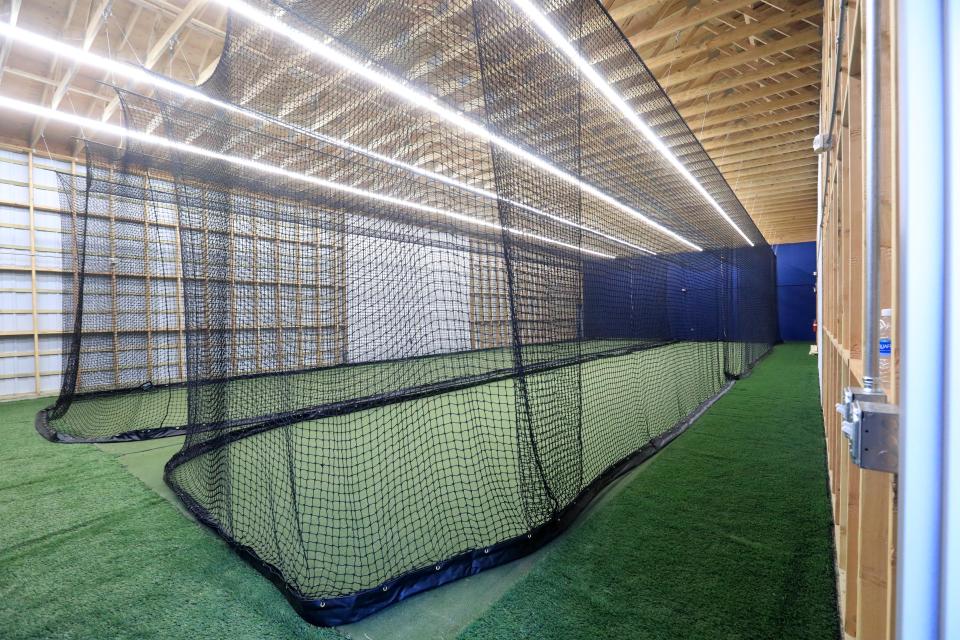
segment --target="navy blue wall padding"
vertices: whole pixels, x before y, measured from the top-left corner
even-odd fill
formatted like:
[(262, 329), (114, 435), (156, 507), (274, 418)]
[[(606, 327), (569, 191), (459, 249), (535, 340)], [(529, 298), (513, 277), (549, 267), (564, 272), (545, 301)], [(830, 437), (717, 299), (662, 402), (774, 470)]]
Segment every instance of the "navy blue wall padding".
[(653, 342), (682, 341), (717, 341), (762, 342), (772, 339), (767, 334), (773, 322), (762, 322), (764, 299), (740, 299), (741, 286), (751, 291), (763, 291), (764, 282), (741, 282), (742, 277), (756, 277), (753, 272), (772, 274), (772, 264), (762, 270), (751, 263), (758, 260), (772, 260), (771, 256), (752, 248), (726, 249), (719, 250), (604, 260), (585, 259), (583, 270), (583, 337), (588, 340), (647, 340)]
[(816, 339), (811, 325), (816, 317), (816, 276), (816, 242), (773, 245), (777, 261), (778, 309), (781, 336), (784, 341), (801, 341), (812, 342)]

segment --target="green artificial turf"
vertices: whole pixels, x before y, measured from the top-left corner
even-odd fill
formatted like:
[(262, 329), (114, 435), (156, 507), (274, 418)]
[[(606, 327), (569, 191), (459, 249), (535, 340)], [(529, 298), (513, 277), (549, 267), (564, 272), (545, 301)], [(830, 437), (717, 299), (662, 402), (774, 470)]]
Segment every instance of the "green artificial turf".
[(214, 536), (178, 512), (168, 501), (131, 477), (116, 458), (90, 445), (55, 445), (42, 440), (33, 429), (34, 414), (50, 400), (0, 404), (0, 583), (0, 636), (6, 640), (21, 638), (86, 638), (102, 640), (120, 638), (342, 638), (334, 630), (314, 628), (301, 621), (274, 586), (258, 574)]
[(533, 570), (461, 634), (463, 639), (551, 638), (711, 639), (827, 639), (839, 636), (832, 554), (831, 519), (825, 481), (824, 451), (815, 359), (807, 354), (808, 344), (779, 346), (748, 378), (739, 382), (686, 433), (655, 458), (625, 488), (554, 545)]
[[(518, 584), (463, 633), (466, 638), (831, 638), (837, 635), (830, 527), (814, 359), (806, 355), (807, 345), (780, 347), (671, 446), (610, 491), (571, 531), (536, 557), (511, 564), (533, 570), (525, 579), (496, 572), (485, 574)], [(334, 638), (342, 635), (302, 623), (277, 590), (214, 536), (178, 511), (165, 497), (170, 492), (159, 483), (159, 467), (174, 452), (176, 440), (99, 447), (45, 443), (32, 429), (33, 414), (49, 400), (0, 404), (0, 434), (5, 445), (0, 454), (0, 638)], [(630, 375), (609, 380), (604, 372), (614, 361), (587, 364), (584, 390), (589, 430), (619, 424), (639, 410), (646, 428), (656, 433), (670, 414), (658, 397), (673, 398), (674, 411), (690, 411), (675, 404), (691, 396), (698, 378), (643, 378), (644, 359), (667, 357), (657, 349), (628, 356)], [(448, 638), (474, 618), (500, 590), (476, 577), (416, 598), (342, 631), (356, 638)], [(606, 396), (605, 389), (615, 392), (621, 409), (611, 414), (589, 398)], [(587, 478), (606, 456), (585, 449)], [(144, 485), (126, 470), (136, 465), (152, 467)], [(432, 458), (432, 474), (447, 469), (441, 458)], [(683, 357), (701, 358), (702, 347)], [(610, 446), (636, 446), (616, 440)]]

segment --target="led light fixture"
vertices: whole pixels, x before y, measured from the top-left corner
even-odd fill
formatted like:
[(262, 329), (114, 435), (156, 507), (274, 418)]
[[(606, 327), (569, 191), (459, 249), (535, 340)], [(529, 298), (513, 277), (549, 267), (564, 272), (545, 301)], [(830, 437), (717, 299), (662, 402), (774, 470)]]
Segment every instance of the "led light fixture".
[(655, 255), (653, 251), (623, 239), (544, 211), (520, 202), (502, 197), (491, 191), (465, 183), (448, 176), (392, 158), (346, 141), (331, 137), (256, 111), (214, 98), (193, 88), (130, 64), (109, 59), (63, 43), (8, 23), (0, 22), (0, 35), (27, 46), (44, 51), (55, 56), (107, 72), (134, 82), (148, 85), (243, 116), (257, 122), (275, 125), (318, 140), (457, 188), (465, 190), (485, 198), (504, 202), (530, 212), (641, 252)]
[(615, 259), (613, 255), (581, 247), (521, 230), (503, 226), (462, 214), (327, 180), (239, 157), (219, 153), (208, 149), (76, 115), (54, 110), (0, 95), (0, 107), (14, 111), (69, 124), (122, 138), (127, 137), (147, 144), (224, 162), (229, 164), (269, 175), (273, 175), (333, 190), (400, 207), (434, 214), (468, 224), (506, 232), (602, 258)]
[(282, 10), (271, 15), (239, 0), (214, 0), (239, 15), (276, 34), (285, 38), (315, 55), (369, 82), (414, 106), (434, 114), (446, 122), (468, 133), (498, 146), (511, 154), (639, 220), (691, 249), (702, 251), (701, 247), (633, 208), (625, 204), (594, 186), (564, 171), (543, 158), (529, 152), (512, 142), (488, 130), (481, 124), (464, 114), (454, 110), (438, 101), (435, 97), (417, 90), (401, 80), (380, 71), (367, 61), (360, 61), (311, 36), (289, 26), (281, 20)]
[(585, 76), (591, 83), (633, 126), (703, 197), (750, 246), (754, 246), (754, 242), (750, 239), (673, 153), (653, 130), (598, 72), (593, 67), (560, 32), (542, 12), (529, 0), (511, 0), (536, 26)]

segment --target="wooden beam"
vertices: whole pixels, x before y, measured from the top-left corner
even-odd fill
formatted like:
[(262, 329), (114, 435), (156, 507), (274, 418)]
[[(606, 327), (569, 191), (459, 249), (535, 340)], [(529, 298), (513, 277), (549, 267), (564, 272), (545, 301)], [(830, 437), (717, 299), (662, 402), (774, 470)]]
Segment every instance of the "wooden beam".
[[(146, 54), (143, 66), (147, 69), (153, 69), (161, 57), (175, 40), (180, 31), (191, 19), (197, 12), (205, 6), (207, 0), (191, 0), (177, 15), (173, 21)], [(115, 96), (105, 108), (101, 120), (107, 122), (119, 104), (119, 99)]]
[[(717, 98), (711, 96), (705, 101), (694, 104), (692, 103), (678, 108), (681, 114), (688, 120), (695, 115), (711, 112), (735, 106), (753, 103), (755, 101), (810, 86), (819, 84), (821, 80), (819, 74), (807, 74), (802, 76), (778, 81), (770, 78), (770, 83), (762, 87), (750, 88), (746, 91), (736, 91), (725, 97)], [(671, 97), (675, 104), (681, 102), (676, 95), (680, 92), (675, 92)]]
[[(6, 39), (3, 44), (0, 50), (0, 81), (6, 69), (6, 63), (13, 45), (13, 39)], [(11, 0), (11, 6), (8, 21), (11, 26), (15, 26), (18, 21), (22, 3), (22, 0)]]
[(816, 190), (807, 189), (802, 191), (788, 193), (787, 195), (769, 193), (765, 195), (761, 193), (756, 194), (759, 203), (766, 207), (780, 206), (789, 203), (807, 203), (815, 205), (817, 201), (817, 195)]
[(795, 219), (807, 218), (811, 217), (816, 218), (817, 212), (817, 207), (815, 202), (811, 202), (805, 203), (800, 201), (790, 204), (785, 204), (774, 207), (768, 207), (759, 203), (753, 207), (752, 215), (758, 219), (770, 219), (774, 218)]
[(786, 181), (782, 184), (772, 183), (774, 184), (743, 185), (734, 190), (740, 192), (750, 194), (758, 197), (763, 196), (771, 197), (776, 195), (785, 194), (792, 198), (798, 198), (817, 193), (817, 185), (814, 177), (804, 184), (804, 181), (798, 180), (798, 184), (793, 184)]
[(732, 147), (747, 142), (763, 140), (773, 137), (805, 130), (819, 128), (818, 120), (808, 117), (773, 126), (764, 126), (741, 133), (716, 136), (712, 136), (704, 142), (705, 149), (708, 144), (712, 147), (718, 144)]
[[(771, 117), (776, 117), (781, 113), (785, 115), (799, 111), (812, 115), (819, 114), (819, 94), (811, 91), (805, 91), (797, 95), (789, 96), (774, 100), (766, 100), (751, 104), (739, 109), (694, 119), (690, 122), (691, 127), (708, 128), (722, 124), (747, 120), (753, 120), (752, 116), (757, 116), (765, 114), (772, 114)], [(790, 109), (794, 107), (800, 107), (800, 109)], [(818, 104), (810, 105), (813, 101)]]
[(811, 152), (799, 151), (786, 154), (780, 154), (772, 155), (765, 159), (747, 160), (734, 160), (716, 165), (722, 173), (730, 173), (741, 172), (753, 175), (781, 170), (782, 168), (807, 167), (817, 167), (817, 156)]
[(815, 172), (809, 175), (785, 175), (778, 178), (765, 177), (747, 182), (741, 181), (735, 188), (742, 191), (761, 189), (772, 186), (791, 187), (806, 187), (816, 184), (816, 175)]
[(772, 206), (776, 204), (815, 201), (817, 193), (815, 184), (812, 188), (807, 188), (799, 189), (795, 187), (786, 189), (769, 188), (765, 189), (743, 190), (742, 194), (743, 200), (754, 199), (756, 203), (762, 203), (766, 206)]
[(771, 137), (755, 140), (739, 142), (735, 144), (724, 144), (719, 141), (709, 141), (704, 146), (708, 153), (715, 154), (721, 157), (728, 157), (739, 154), (762, 151), (766, 150), (769, 154), (778, 153), (775, 149), (792, 144), (805, 143), (809, 146), (813, 136), (809, 134), (809, 131), (815, 129), (817, 125), (813, 125), (808, 131), (802, 131), (796, 134), (791, 134), (780, 137)]
[[(184, 8), (168, 0), (125, 0), (130, 4), (138, 6), (151, 12), (172, 18), (176, 18)], [(198, 15), (194, 15), (187, 23), (190, 28), (222, 41), (226, 36), (225, 30), (222, 26), (218, 26), (201, 19)], [(226, 10), (218, 6), (215, 16), (223, 16)], [(213, 3), (208, 3), (208, 7), (214, 7)]]
[(817, 168), (817, 164), (815, 160), (805, 160), (800, 162), (779, 164), (771, 167), (763, 167), (759, 169), (733, 169), (729, 171), (721, 171), (730, 184), (734, 184), (741, 179), (752, 179), (762, 177), (792, 175), (796, 173), (812, 173), (815, 179)]
[(783, 171), (779, 174), (774, 172), (761, 176), (742, 176), (739, 180), (735, 181), (735, 188), (742, 189), (746, 189), (762, 187), (767, 185), (797, 183), (810, 184), (816, 184), (817, 174), (815, 165), (801, 170)]
[(674, 103), (679, 103), (706, 95), (719, 94), (751, 83), (769, 80), (774, 77), (806, 68), (819, 65), (820, 61), (820, 54), (816, 52), (801, 55), (792, 61), (770, 65), (764, 65), (757, 70), (732, 77), (712, 82), (706, 85), (672, 93), (670, 96)]
[(780, 164), (782, 162), (790, 162), (801, 160), (811, 159), (816, 163), (816, 156), (811, 148), (784, 154), (770, 155), (765, 155), (757, 159), (752, 160), (742, 159), (727, 159), (721, 162), (716, 163), (721, 172), (738, 169), (748, 170)]
[(627, 1), (614, 6), (608, 9), (608, 13), (618, 24), (622, 24), (631, 19), (638, 17), (642, 14), (652, 13), (658, 9), (658, 5), (664, 0), (627, 0)]
[(805, 194), (792, 194), (782, 195), (770, 194), (765, 196), (761, 194), (757, 194), (757, 202), (764, 207), (772, 208), (777, 206), (792, 205), (799, 203), (809, 202), (816, 206), (817, 195), (815, 192), (811, 194), (809, 191)]
[(758, 150), (752, 153), (748, 152), (727, 155), (717, 154), (718, 166), (722, 172), (734, 169), (742, 161), (744, 167), (748, 167), (752, 163), (767, 161), (771, 164), (776, 164), (782, 159), (796, 158), (802, 154), (808, 154), (812, 153), (810, 146), (805, 140), (777, 149), (776, 154), (765, 150)]
[[(780, 137), (768, 138), (749, 142), (724, 144), (722, 140), (710, 140), (703, 144), (703, 148), (713, 157), (714, 156), (721, 160), (753, 154), (755, 156), (760, 153), (769, 157), (773, 154), (786, 153), (800, 150), (802, 145), (812, 150), (812, 135), (802, 132), (784, 134)], [(685, 150), (677, 155), (683, 156), (690, 155)]]
[(747, 189), (737, 192), (742, 201), (749, 201), (754, 198), (757, 202), (776, 203), (801, 201), (805, 198), (815, 198), (817, 194), (815, 183), (809, 188), (785, 187), (787, 188), (771, 187), (756, 189)]
[(771, 42), (763, 46), (749, 49), (745, 51), (703, 64), (695, 63), (685, 70), (669, 74), (659, 82), (666, 89), (697, 78), (707, 76), (794, 49), (820, 42), (821, 37), (817, 29), (808, 29), (794, 35)]
[(816, 206), (811, 207), (794, 207), (783, 209), (769, 211), (762, 209), (751, 214), (756, 221), (768, 221), (775, 220), (779, 221), (786, 220), (816, 218)]
[(698, 139), (703, 141), (732, 134), (757, 131), (767, 127), (782, 126), (798, 120), (816, 118), (818, 114), (818, 108), (815, 104), (804, 108), (778, 112), (769, 116), (752, 119), (739, 119), (735, 123), (720, 127), (704, 127), (696, 134)]
[(759, 35), (776, 28), (785, 26), (791, 23), (820, 14), (822, 10), (820, 0), (816, 0), (779, 12), (775, 10), (769, 15), (763, 17), (760, 21), (739, 27), (692, 45), (676, 48), (663, 54), (644, 60), (650, 68), (660, 68), (674, 63), (685, 58), (707, 54), (712, 51), (731, 44)]
[[(106, 23), (114, 0), (101, 0), (98, 5), (94, 8), (84, 32), (84, 37), (80, 47), (84, 51), (89, 51), (99, 32)], [(78, 65), (76, 61), (69, 61), (65, 71), (58, 82), (49, 101), (48, 108), (56, 110), (66, 95), (71, 83), (75, 77), (78, 70)], [(34, 120), (29, 139), (29, 146), (33, 149), (42, 136), (47, 122), (46, 118), (39, 117)], [(65, 23), (65, 27), (69, 24), (72, 14), (72, 10)], [(43, 100), (46, 102), (46, 93)]]
[(41, 389), (38, 302), (37, 258), (36, 243), (35, 187), (34, 154), (30, 150), (27, 154), (28, 160), (27, 166), (28, 170), (28, 208), (30, 256), (31, 292), (32, 306), (32, 326), (33, 336), (35, 393), (39, 396)]
[(758, 193), (744, 192), (741, 196), (742, 201), (749, 203), (749, 211), (755, 211), (768, 210), (773, 211), (801, 207), (811, 207), (816, 208), (816, 191), (808, 190), (798, 193), (787, 191)]
[(742, 0), (722, 0), (716, 4), (704, 6), (705, 2), (685, 13), (658, 22), (654, 27), (629, 36), (630, 42), (634, 47), (638, 48), (671, 35), (679, 31), (701, 24), (719, 16), (727, 14), (751, 4), (753, 2)]

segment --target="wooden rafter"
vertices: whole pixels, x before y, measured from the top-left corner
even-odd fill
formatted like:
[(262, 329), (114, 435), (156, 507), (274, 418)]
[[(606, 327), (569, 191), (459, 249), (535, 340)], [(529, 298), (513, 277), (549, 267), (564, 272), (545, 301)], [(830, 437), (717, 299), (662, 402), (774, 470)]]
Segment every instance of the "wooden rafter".
[(726, 171), (738, 168), (754, 170), (767, 167), (774, 167), (783, 163), (787, 163), (810, 160), (816, 161), (816, 157), (813, 152), (812, 147), (788, 153), (780, 153), (775, 156), (766, 155), (756, 159), (744, 158), (732, 158), (716, 162), (721, 171)]
[(780, 39), (760, 47), (751, 48), (736, 54), (720, 58), (705, 64), (695, 64), (686, 70), (669, 74), (660, 82), (666, 89), (702, 77), (707, 76), (781, 53), (818, 43), (821, 35), (814, 29), (809, 29), (796, 34)]
[[(188, 4), (178, 13), (172, 22), (147, 53), (142, 65), (147, 69), (153, 69), (187, 23), (206, 4), (207, 0), (191, 0)], [(108, 120), (119, 105), (119, 98), (114, 97), (105, 108), (101, 118), (104, 122)]]
[(812, 105), (801, 108), (775, 112), (755, 120), (739, 118), (723, 126), (702, 126), (697, 134), (701, 141), (737, 133), (757, 130), (759, 126), (768, 127), (802, 119), (809, 119), (818, 115), (818, 106)]
[(706, 2), (690, 8), (686, 11), (660, 22), (653, 27), (634, 34), (628, 34), (631, 44), (638, 48), (666, 37), (688, 28), (699, 25), (719, 16), (727, 14), (751, 4), (748, 0), (722, 0), (712, 5), (703, 6)]
[(805, 117), (795, 121), (791, 121), (773, 126), (768, 126), (752, 128), (743, 133), (714, 136), (704, 142), (704, 146), (719, 144), (729, 147), (735, 147), (741, 144), (773, 138), (792, 133), (818, 127), (819, 125), (816, 118)]
[(767, 81), (773, 77), (819, 65), (821, 55), (817, 52), (811, 52), (798, 56), (790, 62), (773, 65), (764, 65), (756, 70), (713, 82), (707, 85), (676, 92), (671, 96), (674, 102), (678, 103), (712, 94), (722, 94), (729, 90), (753, 83)]
[(657, 5), (662, 4), (663, 0), (627, 0), (611, 7), (609, 11), (612, 18), (619, 23), (632, 19), (648, 17), (662, 8)]
[[(113, 0), (100, 0), (93, 8), (84, 32), (84, 36), (81, 46), (82, 51), (89, 51), (95, 39), (107, 21)], [(51, 96), (44, 95), (44, 102), (50, 101), (45, 106), (55, 110), (60, 105), (78, 70), (77, 62), (67, 62), (67, 66)], [(43, 134), (47, 120), (41, 117), (35, 119), (31, 130), (29, 147), (34, 147)], [(69, 24), (76, 5), (75, 1), (71, 7), (64, 25)]]
[[(693, 116), (739, 105), (796, 90), (818, 84), (820, 80), (819, 74), (808, 73), (798, 77), (785, 79), (777, 79), (767, 78), (765, 86), (758, 88), (751, 88), (745, 93), (741, 87), (739, 91), (731, 91), (728, 95), (720, 97), (712, 96), (704, 101), (679, 107), (680, 112), (688, 119)], [(674, 103), (678, 102), (677, 97), (673, 96)]]
[(684, 47), (679, 47), (657, 56), (647, 59), (646, 63), (653, 69), (658, 69), (684, 59), (708, 54), (712, 51), (760, 35), (773, 29), (786, 26), (797, 21), (817, 15), (822, 10), (820, 0), (813, 0), (802, 5), (771, 14), (756, 22), (744, 25), (716, 35), (706, 40)]
[[(0, 49), (0, 79), (1, 81), (6, 69), (6, 65), (13, 43), (12, 39), (6, 39)], [(8, 22), (12, 25), (16, 25), (18, 21), (20, 12), (22, 5), (22, 0), (11, 0)]]
[(819, 112), (819, 95), (814, 92), (805, 92), (776, 99), (758, 101), (742, 108), (708, 116), (705, 115), (695, 119), (691, 124), (701, 128), (708, 128), (723, 124), (744, 121), (754, 121), (756, 116), (764, 116), (763, 121), (769, 122), (771, 117), (777, 117), (777, 114), (788, 114), (794, 111), (802, 111), (814, 114)]

